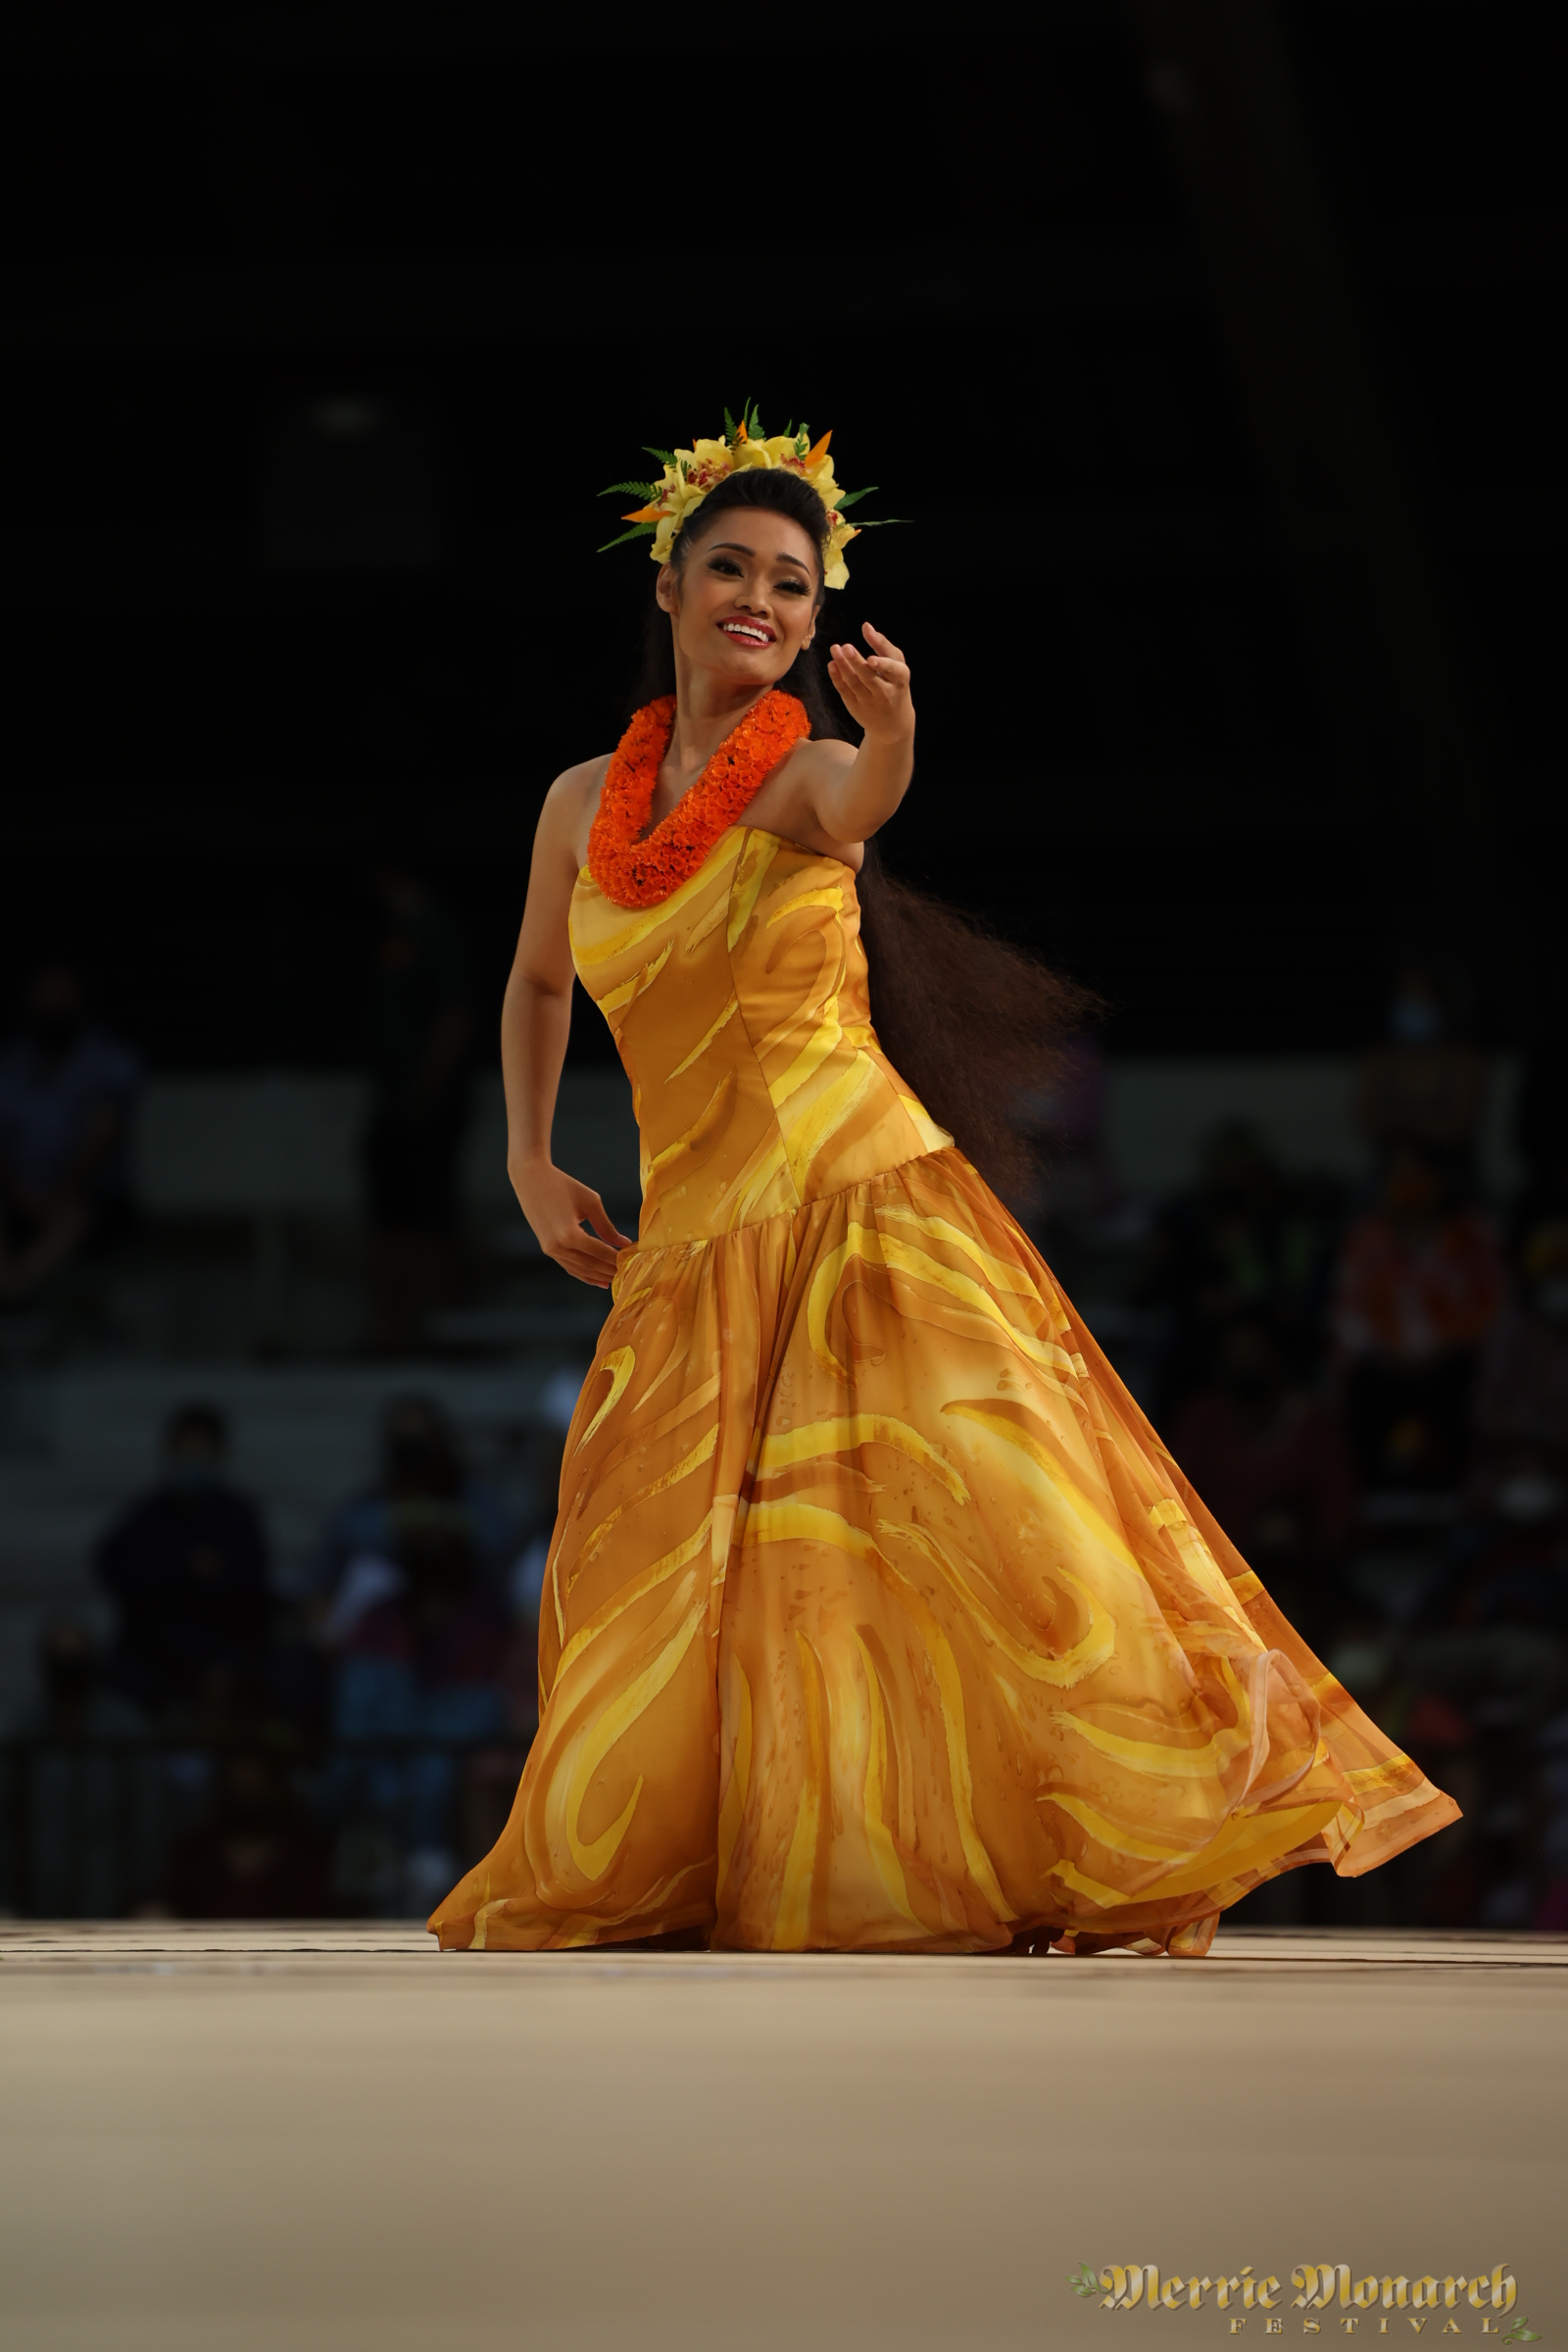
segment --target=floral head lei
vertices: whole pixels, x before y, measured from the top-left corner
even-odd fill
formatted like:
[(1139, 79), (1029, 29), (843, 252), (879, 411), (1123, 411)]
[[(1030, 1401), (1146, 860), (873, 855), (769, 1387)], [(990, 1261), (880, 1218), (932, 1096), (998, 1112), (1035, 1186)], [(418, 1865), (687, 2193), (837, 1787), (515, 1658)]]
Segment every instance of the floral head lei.
[(652, 559), (662, 564), (668, 561), (676, 535), (710, 492), (728, 475), (748, 467), (781, 466), (800, 474), (814, 488), (829, 515), (830, 531), (823, 549), (823, 585), (838, 589), (848, 584), (844, 551), (863, 527), (875, 527), (866, 517), (858, 527), (842, 519), (846, 510), (876, 488), (874, 484), (847, 495), (835, 480), (829, 430), (812, 443), (807, 425), (770, 436), (764, 435), (755, 402), (746, 403), (739, 422), (724, 412), (724, 439), (697, 439), (691, 448), (668, 451), (647, 447), (664, 467), (659, 481), (624, 481), (610, 485), (601, 495), (631, 494), (648, 502), (621, 519), (632, 526), (600, 549), (601, 553), (639, 536), (653, 537)]

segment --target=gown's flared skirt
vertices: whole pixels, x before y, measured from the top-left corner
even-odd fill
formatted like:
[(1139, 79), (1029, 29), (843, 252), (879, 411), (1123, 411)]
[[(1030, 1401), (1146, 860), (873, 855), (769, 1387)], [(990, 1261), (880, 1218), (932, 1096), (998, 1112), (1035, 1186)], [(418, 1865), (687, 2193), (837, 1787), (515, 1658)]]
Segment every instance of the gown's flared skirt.
[(1216, 1914), (1265, 1878), (1308, 1860), (1359, 1875), (1455, 1817), (1456, 1807), (1377, 1731), (1297, 1636), (1204, 1509), (1015, 1224), (957, 1151), (945, 1150), (720, 1240), (630, 1252), (569, 1437), (540, 1624), (541, 1726), (503, 1837), (431, 1920), (446, 1947), (558, 1948), (697, 1928), (729, 1947), (987, 1950), (1046, 1927), (1058, 1938), (1146, 1936), (1174, 1950), (1204, 1949)]

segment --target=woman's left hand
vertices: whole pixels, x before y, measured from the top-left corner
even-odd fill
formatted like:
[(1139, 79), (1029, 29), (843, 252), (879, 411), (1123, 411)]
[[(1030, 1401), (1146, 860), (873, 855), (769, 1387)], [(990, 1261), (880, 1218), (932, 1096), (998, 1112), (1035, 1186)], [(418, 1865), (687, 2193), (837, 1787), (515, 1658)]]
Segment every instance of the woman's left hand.
[(909, 741), (914, 731), (909, 669), (900, 649), (868, 622), (861, 630), (872, 651), (869, 659), (849, 644), (835, 644), (829, 648), (828, 674), (851, 714), (870, 739), (890, 744)]

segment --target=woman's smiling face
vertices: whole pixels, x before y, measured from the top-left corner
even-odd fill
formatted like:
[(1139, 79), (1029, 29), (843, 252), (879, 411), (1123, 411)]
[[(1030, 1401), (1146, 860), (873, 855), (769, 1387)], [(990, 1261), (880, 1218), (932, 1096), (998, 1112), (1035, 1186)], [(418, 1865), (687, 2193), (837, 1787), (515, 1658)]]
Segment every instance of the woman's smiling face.
[(668, 564), (660, 573), (657, 591), (659, 605), (672, 616), (677, 656), (719, 676), (731, 686), (765, 686), (784, 675), (814, 635), (819, 587), (817, 553), (806, 528), (789, 517), (763, 509), (736, 507), (718, 513), (707, 533), (693, 543), (680, 569)]

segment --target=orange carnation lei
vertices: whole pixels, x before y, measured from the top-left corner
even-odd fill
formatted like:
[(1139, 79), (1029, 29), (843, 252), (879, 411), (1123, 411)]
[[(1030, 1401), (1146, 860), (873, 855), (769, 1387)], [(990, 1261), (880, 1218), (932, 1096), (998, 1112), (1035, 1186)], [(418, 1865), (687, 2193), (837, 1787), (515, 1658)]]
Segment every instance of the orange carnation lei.
[(605, 895), (620, 907), (656, 906), (701, 867), (719, 836), (736, 823), (766, 778), (811, 726), (803, 705), (792, 695), (775, 689), (764, 694), (718, 748), (699, 778), (665, 818), (643, 839), (661, 764), (668, 749), (676, 709), (674, 696), (661, 697), (637, 711), (611, 760), (589, 841), (588, 870)]

